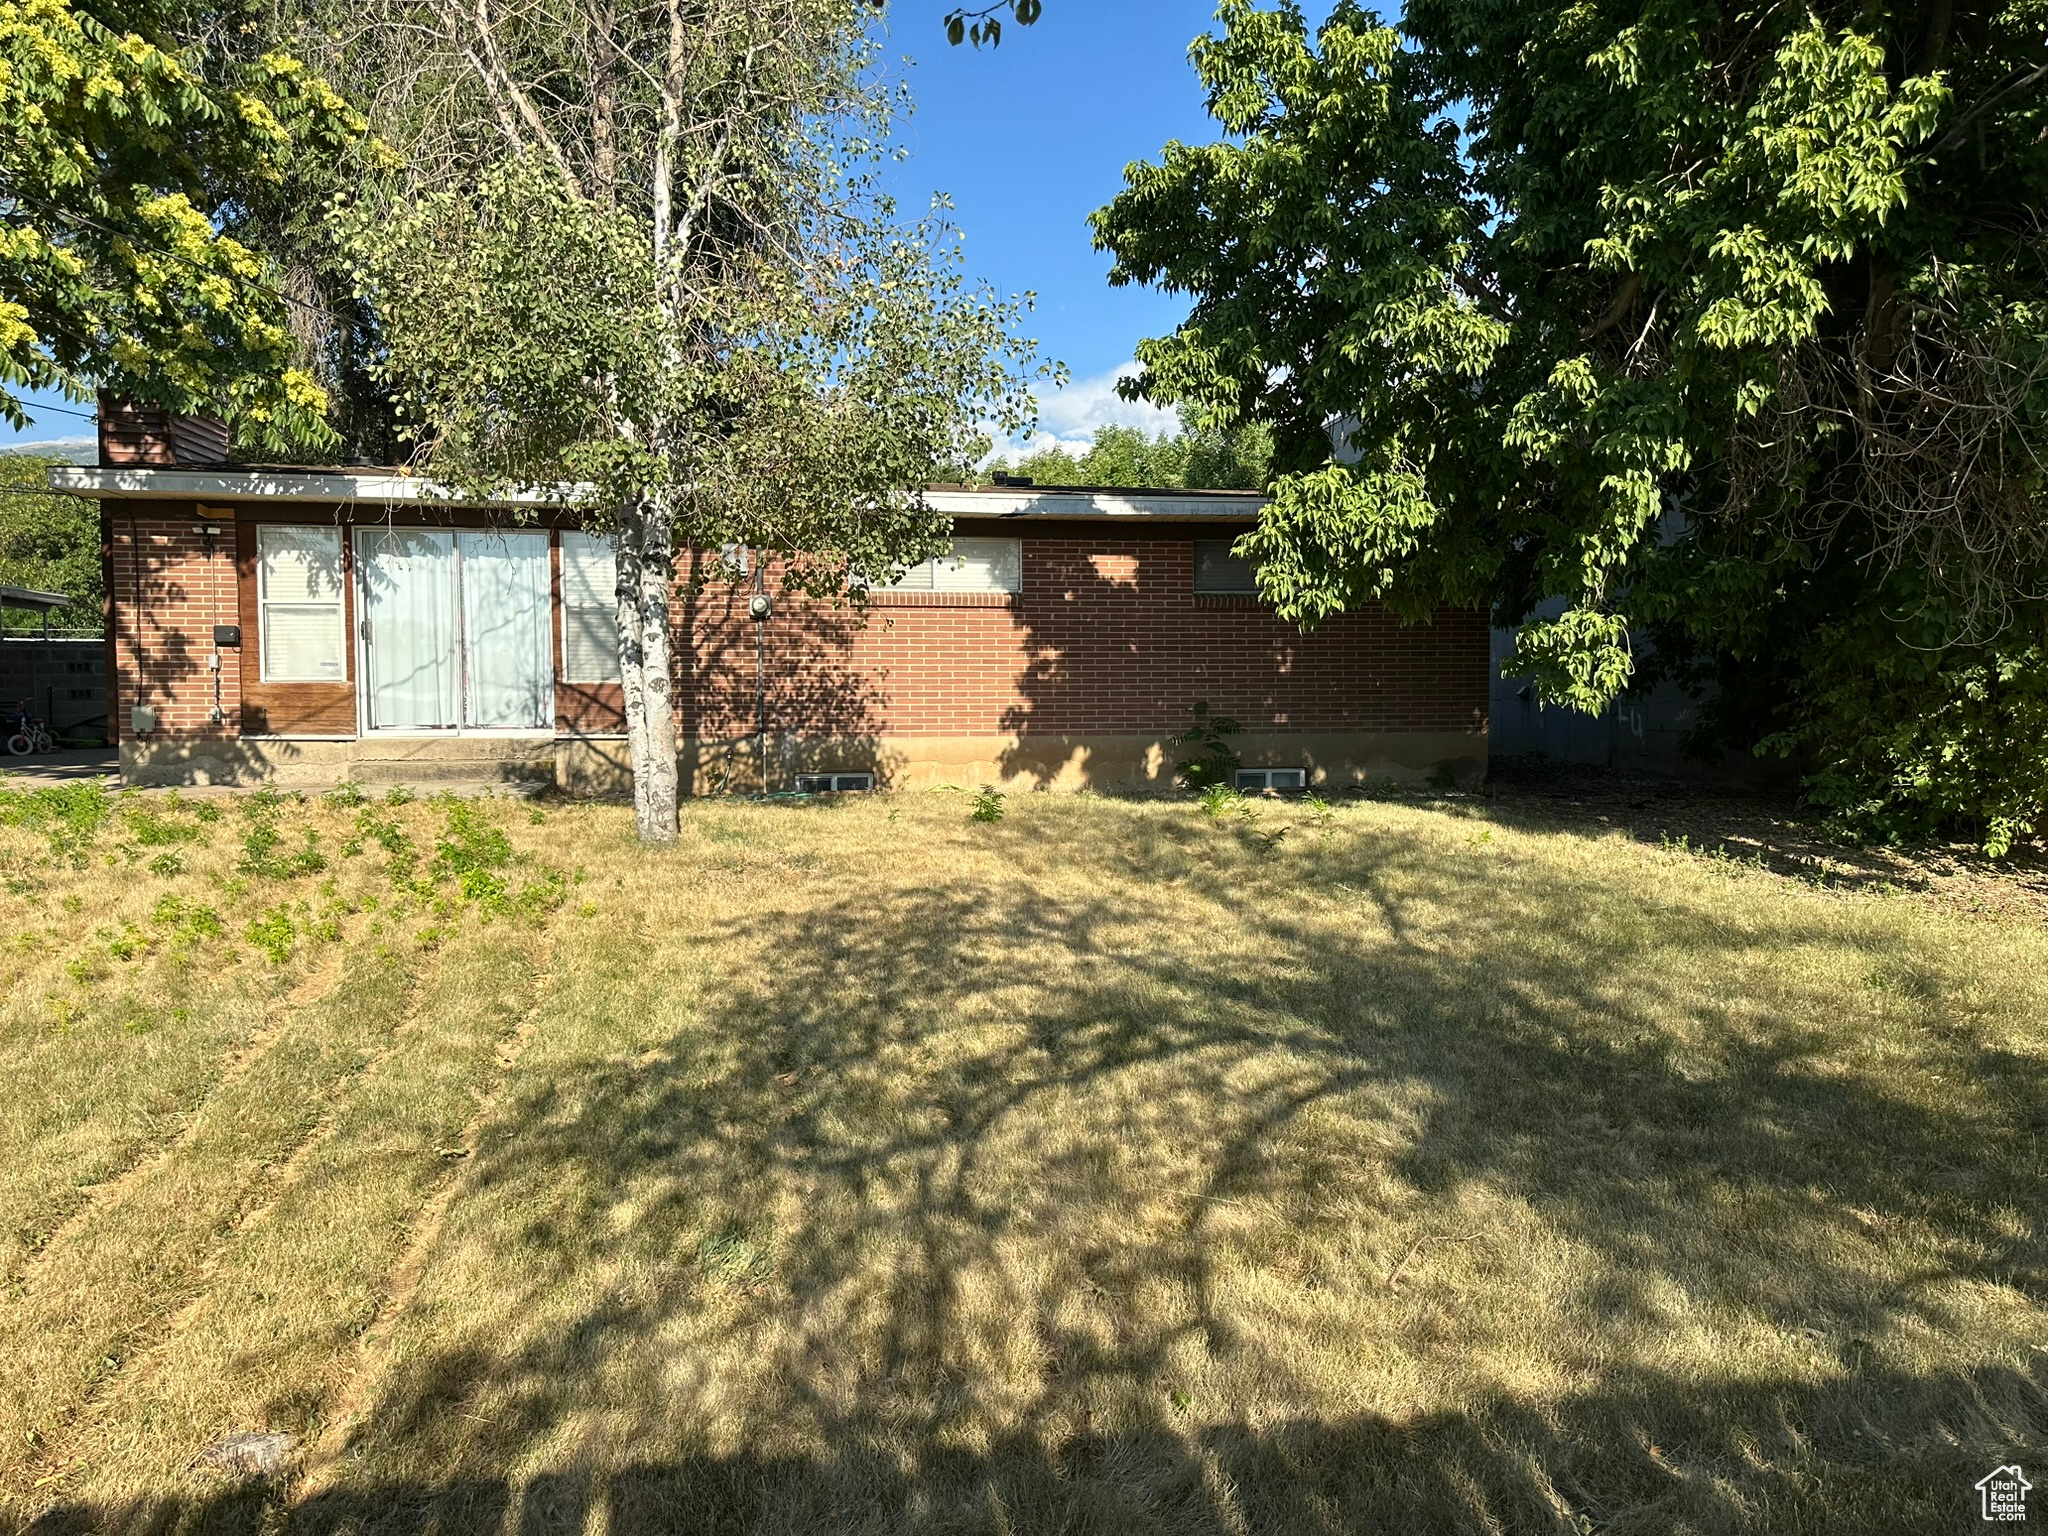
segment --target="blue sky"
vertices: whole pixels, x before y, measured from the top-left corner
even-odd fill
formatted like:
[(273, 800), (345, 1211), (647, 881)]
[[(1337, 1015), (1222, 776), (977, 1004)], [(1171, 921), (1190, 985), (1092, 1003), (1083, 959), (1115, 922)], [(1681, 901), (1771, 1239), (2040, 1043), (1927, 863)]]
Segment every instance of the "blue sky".
[[(968, 271), (1007, 292), (1037, 291), (1040, 304), (1032, 328), (1045, 354), (1068, 364), (1074, 382), (1060, 394), (1042, 393), (1041, 431), (1078, 444), (1106, 421), (1171, 428), (1172, 414), (1116, 399), (1112, 384), (1141, 337), (1169, 332), (1185, 312), (1185, 300), (1147, 290), (1107, 286), (1108, 256), (1093, 249), (1086, 218), (1121, 188), (1123, 167), (1137, 159), (1155, 159), (1169, 139), (1204, 142), (1217, 136), (1186, 55), (1189, 41), (1212, 26), (1214, 0), (1044, 0), (1043, 18), (1032, 28), (1009, 26), (997, 49), (947, 46), (941, 20), (954, 0), (895, 0), (883, 38), (890, 70), (908, 81), (917, 107), (900, 135), (910, 157), (890, 171), (891, 187), (907, 212), (923, 207), (934, 191), (950, 192), (966, 243)], [(52, 411), (24, 434), (0, 428), (0, 443), (90, 435), (90, 423)]]
[(895, 0), (885, 40), (916, 100), (916, 111), (900, 136), (911, 157), (891, 171), (890, 182), (905, 209), (922, 206), (935, 189), (952, 194), (971, 272), (1006, 292), (1037, 291), (1033, 331), (1046, 354), (1069, 365), (1074, 382), (1057, 397), (1041, 392), (1041, 432), (1079, 443), (1106, 421), (1170, 429), (1173, 414), (1116, 399), (1113, 378), (1131, 361), (1139, 338), (1169, 332), (1186, 313), (1186, 300), (1142, 288), (1109, 288), (1109, 257), (1092, 246), (1087, 216), (1119, 191), (1127, 163), (1157, 158), (1167, 141), (1205, 142), (1217, 137), (1186, 54), (1190, 42), (1213, 24), (1214, 0), (1045, 0), (1041, 21), (1029, 28), (1010, 26), (996, 49), (947, 46), (940, 22), (951, 0)]
[(0, 448), (20, 444), (73, 441), (91, 438), (95, 429), (91, 419), (81, 419), (80, 413), (90, 417), (92, 407), (67, 400), (53, 392), (35, 392), (24, 397), (34, 424), (24, 430), (17, 430), (0, 421)]

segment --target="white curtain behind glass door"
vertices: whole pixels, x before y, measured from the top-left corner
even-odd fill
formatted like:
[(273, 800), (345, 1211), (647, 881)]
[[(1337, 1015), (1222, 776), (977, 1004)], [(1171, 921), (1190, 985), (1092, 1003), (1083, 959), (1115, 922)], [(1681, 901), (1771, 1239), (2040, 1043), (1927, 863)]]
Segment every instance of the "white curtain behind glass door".
[(550, 589), (547, 533), (487, 531), (459, 534), (465, 676), (464, 725), (475, 728), (541, 730), (551, 725), (553, 680), (550, 659)]
[(456, 727), (459, 668), (455, 591), (454, 535), (442, 531), (407, 529), (367, 529), (357, 533), (358, 570), (366, 629), (365, 666), (368, 724), (371, 729), (446, 729)]

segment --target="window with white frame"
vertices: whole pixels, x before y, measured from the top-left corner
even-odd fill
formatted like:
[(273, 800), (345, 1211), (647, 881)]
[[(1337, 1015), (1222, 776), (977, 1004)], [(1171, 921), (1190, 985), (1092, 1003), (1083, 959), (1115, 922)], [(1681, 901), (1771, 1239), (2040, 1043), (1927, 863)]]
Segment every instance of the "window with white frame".
[(621, 681), (618, 645), (615, 545), (611, 540), (573, 531), (562, 534), (560, 547), (563, 627), (562, 680), (573, 683), (605, 683)]
[(953, 593), (1018, 593), (1021, 589), (1021, 542), (1013, 539), (985, 538), (954, 538), (949, 553), (909, 568), (900, 580), (876, 589), (891, 591)]
[(343, 682), (347, 678), (340, 531), (335, 527), (259, 525), (256, 531), (258, 615), (261, 678), (266, 682)]
[(1298, 791), (1306, 788), (1306, 770), (1298, 767), (1280, 768), (1238, 769), (1235, 774), (1235, 786), (1240, 792), (1253, 791)]
[(551, 657), (550, 535), (543, 531), (498, 528), (452, 529), (384, 525), (354, 531), (363, 730), (427, 733), (478, 730), (539, 733), (550, 729), (555, 671)]
[(1234, 539), (1195, 540), (1195, 592), (1202, 594), (1257, 594), (1256, 569), (1251, 562), (1233, 553)]

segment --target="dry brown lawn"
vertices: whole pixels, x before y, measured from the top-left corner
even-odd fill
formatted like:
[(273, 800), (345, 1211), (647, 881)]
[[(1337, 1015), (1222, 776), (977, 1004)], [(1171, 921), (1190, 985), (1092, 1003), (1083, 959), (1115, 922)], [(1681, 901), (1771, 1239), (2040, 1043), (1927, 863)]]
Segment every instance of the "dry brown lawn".
[[(2047, 1470), (2048, 937), (2030, 915), (1968, 916), (1893, 889), (1851, 891), (1473, 802), (1276, 805), (1211, 818), (1195, 804), (1013, 796), (991, 825), (956, 794), (688, 805), (675, 851), (639, 852), (622, 808), (494, 802), (123, 799), (86, 790), (1, 794), (0, 1528), (202, 1532), (1946, 1532), (1972, 1528), (1975, 1480), (2004, 1460)], [(235, 1434), (281, 1434), (268, 1477), (220, 1465)]]

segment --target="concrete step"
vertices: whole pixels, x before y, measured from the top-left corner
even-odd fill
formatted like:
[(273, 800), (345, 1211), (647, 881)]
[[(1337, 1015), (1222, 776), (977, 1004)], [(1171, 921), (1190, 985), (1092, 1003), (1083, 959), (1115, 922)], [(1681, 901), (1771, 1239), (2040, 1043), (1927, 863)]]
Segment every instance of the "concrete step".
[(214, 784), (248, 788), (267, 783), (282, 789), (325, 790), (343, 782), (382, 787), (401, 785), (429, 790), (497, 785), (510, 789), (547, 787), (556, 780), (556, 746), (552, 738), (492, 739), (471, 737), (333, 741), (256, 738), (165, 747), (147, 746), (123, 747), (123, 767), (131, 784)]

